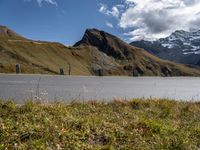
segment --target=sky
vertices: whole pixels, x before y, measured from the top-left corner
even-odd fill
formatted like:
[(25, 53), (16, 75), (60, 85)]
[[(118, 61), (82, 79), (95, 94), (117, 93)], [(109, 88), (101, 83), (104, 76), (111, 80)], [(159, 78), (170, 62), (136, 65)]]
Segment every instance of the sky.
[(150, 41), (165, 37), (169, 35), (176, 30), (181, 30), (192, 31), (200, 29), (200, 0), (0, 0), (0, 24), (7, 26), (27, 38), (35, 40), (56, 41), (68, 45), (72, 45), (81, 39), (84, 33), (87, 28), (95, 28), (106, 31), (119, 37), (128, 42), (135, 40), (150, 40)]

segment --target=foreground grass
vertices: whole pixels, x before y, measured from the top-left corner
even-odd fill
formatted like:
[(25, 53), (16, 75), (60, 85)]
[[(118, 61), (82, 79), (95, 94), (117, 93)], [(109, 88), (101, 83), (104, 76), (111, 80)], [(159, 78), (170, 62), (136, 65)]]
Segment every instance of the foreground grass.
[(83, 149), (81, 150), (88, 149), (177, 149), (186, 150), (190, 149), (194, 150), (200, 148), (200, 103), (182, 102), (163, 100), (140, 100), (136, 99), (129, 102), (125, 101), (115, 101), (108, 103), (98, 103), (94, 101), (83, 103), (74, 102), (69, 104), (59, 103), (49, 104), (33, 103), (32, 101), (28, 101), (25, 105), (20, 106), (10, 101), (0, 101), (0, 149)]

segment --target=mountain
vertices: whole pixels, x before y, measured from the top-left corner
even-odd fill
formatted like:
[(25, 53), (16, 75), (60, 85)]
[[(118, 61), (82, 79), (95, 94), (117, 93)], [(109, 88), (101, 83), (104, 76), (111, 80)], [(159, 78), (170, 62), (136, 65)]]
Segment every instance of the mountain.
[(132, 47), (123, 41), (116, 37), (110, 34), (103, 31), (100, 31), (96, 29), (87, 29), (81, 41), (77, 42), (74, 46), (77, 47), (75, 46), (85, 45), (89, 45), (93, 46), (97, 48), (102, 52), (106, 54), (115, 58), (123, 60), (132, 59), (133, 56), (130, 54), (134, 54), (130, 52), (134, 49)]
[(171, 62), (162, 60), (151, 54), (147, 52), (143, 49), (132, 46), (126, 43), (117, 37), (103, 31), (100, 31), (96, 29), (87, 29), (82, 39), (78, 42), (72, 47), (68, 47), (62, 44), (54, 42), (39, 41), (35, 41), (27, 39), (14, 32), (6, 27), (1, 26), (0, 39), (0, 73), (15, 73), (15, 64), (21, 64), (22, 72), (25, 73), (41, 73), (58, 74), (60, 68), (64, 68), (66, 74), (70, 63), (71, 69), (71, 75), (113, 75), (146, 76), (144, 75), (153, 76), (200, 76), (200, 70), (196, 68), (191, 68), (185, 65), (176, 64)]
[(139, 46), (137, 47), (143, 48), (149, 52), (161, 58), (179, 63), (187, 64), (198, 65), (198, 63), (200, 60), (200, 30), (191, 32), (183, 31), (184, 30), (179, 30), (177, 31), (176, 31), (169, 36), (168, 37), (159, 39), (160, 40), (149, 42), (151, 41), (143, 41), (145, 40), (139, 41), (135, 41), (131, 43), (130, 44), (134, 46)]
[[(117, 37), (103, 31), (100, 31), (96, 29), (87, 29), (82, 39), (73, 46), (78, 47), (87, 46), (89, 45), (95, 47), (100, 51), (113, 58), (119, 65), (119, 66), (123, 67), (123, 71), (130, 75), (155, 75), (168, 76), (187, 75), (191, 74), (195, 69), (190, 70), (189, 72), (188, 67), (188, 66), (177, 64), (167, 61), (162, 60), (142, 49), (128, 44)], [(196, 73), (200, 70), (197, 71)]]

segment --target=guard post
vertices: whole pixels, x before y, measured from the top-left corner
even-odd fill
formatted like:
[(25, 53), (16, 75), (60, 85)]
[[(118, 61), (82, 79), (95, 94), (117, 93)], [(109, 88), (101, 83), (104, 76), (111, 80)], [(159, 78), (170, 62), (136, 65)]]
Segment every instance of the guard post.
[(64, 69), (62, 68), (60, 68), (60, 75), (64, 75)]
[(16, 64), (16, 74), (22, 73), (21, 72), (21, 68), (20, 64)]
[(72, 64), (68, 63), (68, 74), (70, 77), (71, 73), (71, 65)]

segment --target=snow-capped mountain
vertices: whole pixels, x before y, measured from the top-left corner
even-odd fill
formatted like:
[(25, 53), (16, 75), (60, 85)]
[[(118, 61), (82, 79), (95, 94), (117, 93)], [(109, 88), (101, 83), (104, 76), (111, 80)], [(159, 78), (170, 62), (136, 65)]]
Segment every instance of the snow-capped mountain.
[(187, 55), (188, 54), (200, 54), (200, 30), (198, 31), (193, 32), (189, 32), (182, 30), (178, 30), (171, 34), (169, 37), (160, 39), (158, 40), (161, 44), (162, 46), (170, 49), (173, 48), (177, 48), (182, 49), (183, 53), (183, 54)]
[(169, 60), (180, 63), (196, 65), (197, 63), (199, 66), (200, 58), (200, 30), (191, 32), (189, 32), (182, 30), (178, 30), (174, 32), (169, 36), (165, 38), (162, 38), (156, 41), (143, 41), (145, 40), (139, 41), (135, 41), (129, 44), (143, 48), (153, 54), (163, 59)]

